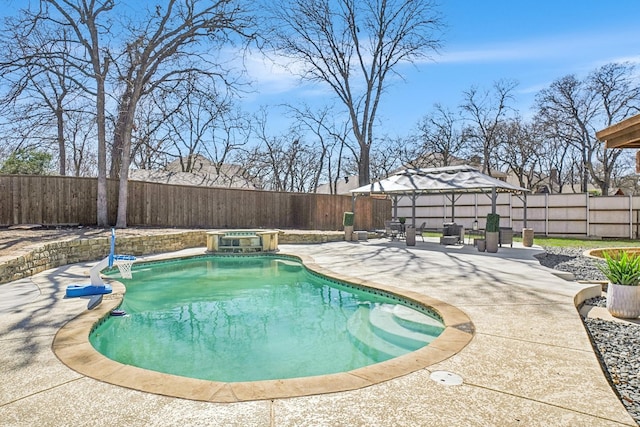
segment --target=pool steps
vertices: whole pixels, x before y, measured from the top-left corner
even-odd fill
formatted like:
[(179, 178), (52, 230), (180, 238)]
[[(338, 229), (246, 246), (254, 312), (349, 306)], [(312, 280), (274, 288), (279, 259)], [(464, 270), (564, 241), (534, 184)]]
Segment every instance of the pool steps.
[(441, 325), (435, 325), (428, 321), (429, 317), (420, 313), (414, 314), (423, 316), (423, 323), (417, 317), (409, 321), (405, 320), (401, 321), (394, 313), (394, 305), (382, 305), (376, 307), (369, 312), (369, 322), (373, 331), (379, 336), (387, 341), (411, 350), (415, 350), (434, 340), (444, 329)]
[(409, 314), (407, 310), (393, 310), (394, 305), (384, 304), (371, 308), (364, 306), (359, 307), (353, 315), (348, 319), (347, 328), (351, 338), (359, 349), (367, 355), (381, 354), (387, 358), (394, 358), (415, 350), (431, 342), (443, 329), (442, 325), (430, 317), (420, 313)]
[(409, 329), (432, 335), (433, 334), (437, 335), (441, 333), (444, 327), (442, 322), (432, 317), (409, 308), (402, 305), (393, 305), (393, 314), (396, 321), (403, 326)]

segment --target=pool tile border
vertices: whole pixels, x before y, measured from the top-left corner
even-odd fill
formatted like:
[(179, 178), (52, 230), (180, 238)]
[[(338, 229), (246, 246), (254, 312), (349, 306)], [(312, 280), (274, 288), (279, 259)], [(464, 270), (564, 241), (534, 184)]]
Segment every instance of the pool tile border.
[[(52, 348), (59, 360), (78, 373), (97, 380), (131, 389), (172, 397), (222, 403), (287, 398), (347, 391), (370, 386), (415, 372), (447, 359), (462, 350), (473, 338), (475, 330), (470, 318), (458, 308), (421, 294), (377, 283), (341, 275), (318, 265), (311, 257), (278, 252), (277, 256), (286, 256), (301, 261), (309, 271), (358, 287), (370, 288), (401, 298), (438, 315), (445, 325), (444, 332), (427, 346), (397, 358), (347, 372), (320, 376), (264, 381), (227, 383), (189, 378), (152, 371), (120, 363), (107, 358), (95, 350), (89, 342), (89, 333), (115, 309), (120, 305), (127, 289), (121, 282), (112, 281), (113, 293), (104, 296), (102, 304), (95, 309), (86, 311), (63, 326), (55, 335)], [(229, 256), (252, 256), (248, 255), (224, 255)]]

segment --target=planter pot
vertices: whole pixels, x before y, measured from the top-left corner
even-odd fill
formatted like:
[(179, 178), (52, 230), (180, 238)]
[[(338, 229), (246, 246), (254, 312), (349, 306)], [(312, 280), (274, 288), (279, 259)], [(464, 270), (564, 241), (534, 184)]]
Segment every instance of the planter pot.
[(352, 241), (353, 233), (353, 226), (344, 226), (345, 237), (345, 241)]
[(486, 243), (485, 239), (475, 239), (475, 243), (479, 252), (484, 252), (486, 248)]
[(498, 251), (499, 237), (499, 232), (487, 232), (485, 233), (486, 245), (486, 251), (491, 253), (495, 253)]
[(522, 243), (524, 247), (530, 247), (533, 245), (534, 235), (534, 230), (531, 228), (523, 228), (522, 231)]
[(406, 228), (406, 235), (405, 233), (406, 242), (407, 246), (415, 246), (416, 242), (415, 237), (416, 229), (410, 226)]
[(640, 286), (628, 286), (609, 283), (607, 291), (607, 308), (612, 316), (622, 318), (630, 318), (632, 319), (640, 317)]

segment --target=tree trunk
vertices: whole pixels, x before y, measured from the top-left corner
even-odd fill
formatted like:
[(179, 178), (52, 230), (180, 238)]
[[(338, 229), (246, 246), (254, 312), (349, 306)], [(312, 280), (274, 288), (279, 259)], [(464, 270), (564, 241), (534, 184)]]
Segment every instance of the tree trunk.
[(125, 98), (121, 101), (126, 108), (119, 109), (118, 115), (116, 123), (116, 128), (114, 133), (113, 144), (111, 150), (111, 165), (109, 174), (112, 179), (119, 179), (122, 168), (124, 145), (126, 145), (124, 133), (125, 133), (124, 129), (128, 120), (128, 109), (129, 101), (128, 97), (123, 97)]
[(66, 152), (65, 148), (64, 127), (64, 121), (63, 108), (59, 105), (56, 111), (57, 129), (57, 138), (59, 154), (59, 173), (62, 177), (66, 175)]
[(96, 76), (97, 88), (96, 113), (98, 140), (98, 176), (97, 199), (97, 223), (98, 227), (108, 227), (107, 185), (106, 172), (106, 146), (105, 115), (105, 100), (104, 81), (100, 76)]
[(120, 172), (117, 217), (116, 228), (126, 228), (127, 226), (128, 193), (128, 170), (130, 163), (130, 144), (123, 146), (123, 153)]
[(130, 102), (132, 97), (126, 96), (123, 101), (123, 105), (118, 115), (118, 126), (114, 135), (114, 139), (120, 140), (121, 150), (121, 154), (119, 158), (119, 190), (116, 228), (127, 228), (128, 194), (128, 172), (131, 161), (131, 138), (134, 109)]
[(366, 185), (370, 183), (370, 146), (363, 144), (359, 147), (361, 148), (360, 157), (358, 162), (359, 182), (360, 186)]

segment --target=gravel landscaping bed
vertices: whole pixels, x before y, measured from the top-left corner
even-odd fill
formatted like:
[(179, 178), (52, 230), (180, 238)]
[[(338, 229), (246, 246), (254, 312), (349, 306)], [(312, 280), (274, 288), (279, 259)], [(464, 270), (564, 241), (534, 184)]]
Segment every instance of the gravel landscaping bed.
[[(635, 420), (640, 426), (640, 325), (623, 323), (598, 319), (587, 318), (583, 320), (605, 373), (619, 396), (621, 401)], [(577, 280), (584, 280), (601, 281), (606, 279), (602, 273), (597, 267), (597, 260), (583, 256), (584, 249), (572, 248), (545, 247), (546, 253), (536, 256), (542, 265), (562, 271), (573, 273)], [(602, 307), (606, 307), (606, 297), (599, 297), (585, 301), (586, 304)]]

